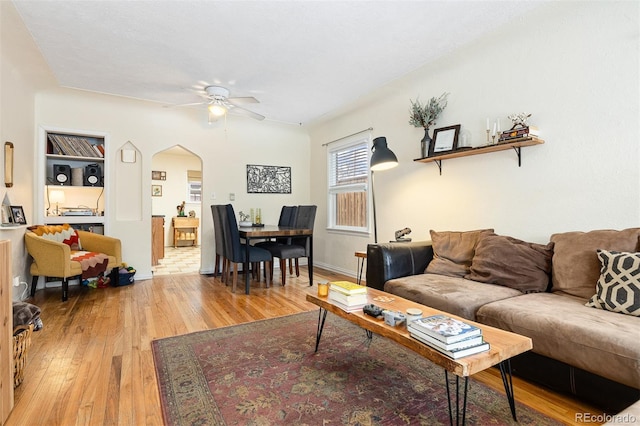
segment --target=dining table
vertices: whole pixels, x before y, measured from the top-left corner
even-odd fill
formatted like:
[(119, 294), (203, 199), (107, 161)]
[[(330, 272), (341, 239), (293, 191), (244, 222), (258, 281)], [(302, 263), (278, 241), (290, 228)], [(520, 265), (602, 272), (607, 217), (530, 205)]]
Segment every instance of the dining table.
[(241, 239), (244, 239), (245, 247), (245, 259), (244, 263), (245, 279), (245, 294), (250, 294), (249, 252), (249, 247), (252, 240), (261, 240), (282, 237), (306, 237), (309, 241), (308, 271), (309, 277), (309, 286), (313, 285), (312, 277), (313, 275), (313, 230), (306, 228), (299, 228), (288, 226), (266, 225), (260, 226), (239, 226), (239, 234)]

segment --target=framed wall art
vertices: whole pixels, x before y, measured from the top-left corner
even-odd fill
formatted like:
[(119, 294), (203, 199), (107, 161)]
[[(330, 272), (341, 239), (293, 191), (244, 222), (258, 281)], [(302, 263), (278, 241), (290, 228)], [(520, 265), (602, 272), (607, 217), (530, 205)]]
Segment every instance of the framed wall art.
[(457, 149), (458, 139), (461, 126), (460, 124), (456, 125), (435, 129), (429, 152), (429, 156)]
[(291, 167), (285, 166), (248, 165), (247, 166), (247, 193), (262, 193), (291, 194)]
[(157, 197), (163, 196), (162, 195), (162, 185), (152, 185), (152, 196)]
[(152, 180), (166, 180), (166, 171), (152, 171)]

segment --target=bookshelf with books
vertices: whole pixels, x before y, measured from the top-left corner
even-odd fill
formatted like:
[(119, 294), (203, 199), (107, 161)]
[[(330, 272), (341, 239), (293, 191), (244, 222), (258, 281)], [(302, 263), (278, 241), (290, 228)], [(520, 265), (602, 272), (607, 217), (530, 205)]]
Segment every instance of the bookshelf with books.
[(38, 223), (51, 224), (69, 223), (81, 229), (88, 226), (95, 230), (104, 230), (106, 210), (105, 203), (107, 190), (105, 175), (108, 169), (108, 134), (101, 132), (45, 127), (39, 128), (39, 147), (36, 188), (38, 192), (36, 210)]

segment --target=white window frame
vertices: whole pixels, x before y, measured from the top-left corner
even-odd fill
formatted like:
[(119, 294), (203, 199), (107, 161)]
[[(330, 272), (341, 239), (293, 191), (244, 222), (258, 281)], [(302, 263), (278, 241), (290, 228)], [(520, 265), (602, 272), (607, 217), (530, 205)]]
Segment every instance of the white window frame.
[[(201, 204), (202, 200), (202, 175), (201, 171), (195, 170), (187, 170), (187, 197), (188, 203), (193, 204)], [(198, 193), (200, 194), (200, 200), (194, 201), (191, 194)], [(194, 190), (192, 185), (196, 183), (199, 185), (199, 190)]]
[[(331, 231), (355, 234), (371, 235), (371, 214), (370, 187), (371, 173), (369, 167), (369, 153), (371, 146), (371, 135), (360, 135), (345, 139), (339, 142), (335, 142), (328, 146), (327, 155), (327, 230)], [(340, 185), (333, 182), (334, 172), (334, 162), (333, 157), (336, 153), (356, 146), (363, 145), (366, 152), (366, 181), (358, 183)], [(350, 192), (357, 192), (359, 191), (367, 193), (366, 216), (366, 223), (363, 227), (337, 225), (336, 204), (336, 194)]]

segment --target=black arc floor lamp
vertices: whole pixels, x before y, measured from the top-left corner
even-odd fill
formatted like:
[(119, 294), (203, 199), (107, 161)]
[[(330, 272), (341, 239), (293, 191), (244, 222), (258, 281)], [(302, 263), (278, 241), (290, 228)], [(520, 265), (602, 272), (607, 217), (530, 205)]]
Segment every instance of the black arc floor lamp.
[(378, 137), (373, 140), (372, 153), (370, 162), (371, 178), (371, 187), (373, 211), (374, 237), (374, 243), (377, 243), (377, 230), (376, 207), (374, 180), (374, 172), (386, 170), (398, 166), (398, 161), (396, 155), (388, 148), (387, 144), (386, 137)]

